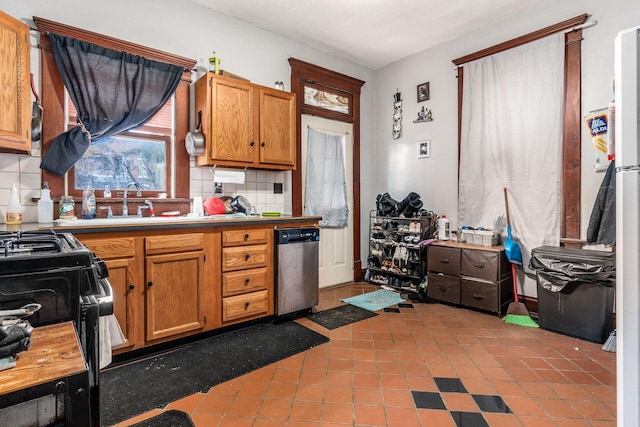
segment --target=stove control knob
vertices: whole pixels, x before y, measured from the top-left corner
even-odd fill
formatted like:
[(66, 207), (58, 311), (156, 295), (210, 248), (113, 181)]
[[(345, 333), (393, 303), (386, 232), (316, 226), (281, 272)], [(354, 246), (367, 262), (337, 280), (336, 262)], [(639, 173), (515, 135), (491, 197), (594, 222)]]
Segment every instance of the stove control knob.
[(95, 258), (94, 261), (96, 268), (96, 273), (99, 279), (109, 278), (108, 272), (108, 269), (105, 262), (100, 258)]

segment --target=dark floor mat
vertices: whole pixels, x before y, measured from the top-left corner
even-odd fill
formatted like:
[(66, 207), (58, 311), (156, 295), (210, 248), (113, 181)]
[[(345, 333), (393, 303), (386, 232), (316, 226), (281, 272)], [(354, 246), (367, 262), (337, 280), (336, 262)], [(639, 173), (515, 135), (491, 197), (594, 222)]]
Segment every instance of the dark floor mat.
[(372, 317), (379, 315), (374, 312), (349, 304), (345, 305), (312, 314), (307, 317), (310, 320), (330, 330), (366, 319)]
[(102, 425), (109, 426), (156, 408), (163, 408), (169, 403), (198, 392), (205, 391), (214, 386), (329, 341), (326, 337), (292, 321), (284, 323), (270, 323), (256, 326), (214, 337), (201, 340), (165, 353), (103, 371), (101, 375), (101, 409)]
[(189, 415), (183, 411), (169, 410), (144, 421), (131, 425), (131, 427), (195, 427)]

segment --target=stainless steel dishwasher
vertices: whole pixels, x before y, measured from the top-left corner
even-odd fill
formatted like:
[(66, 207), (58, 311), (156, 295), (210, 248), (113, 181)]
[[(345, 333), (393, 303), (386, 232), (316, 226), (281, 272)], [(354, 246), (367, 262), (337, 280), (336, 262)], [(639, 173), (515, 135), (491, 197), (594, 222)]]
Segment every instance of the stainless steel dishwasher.
[(320, 230), (313, 227), (275, 229), (276, 259), (276, 315), (281, 316), (307, 310), (319, 303), (319, 252)]

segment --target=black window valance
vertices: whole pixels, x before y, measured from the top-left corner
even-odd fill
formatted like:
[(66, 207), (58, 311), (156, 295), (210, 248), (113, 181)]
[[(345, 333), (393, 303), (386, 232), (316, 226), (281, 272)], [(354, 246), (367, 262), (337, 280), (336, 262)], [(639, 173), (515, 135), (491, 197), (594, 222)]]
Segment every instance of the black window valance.
[(179, 66), (146, 59), (140, 56), (105, 48), (94, 44), (51, 33), (49, 37), (54, 59), (65, 87), (78, 113), (78, 126), (58, 136), (54, 139), (41, 164), (40, 168), (61, 176), (65, 174), (85, 152), (91, 143), (96, 143), (118, 134), (142, 125), (156, 114), (174, 93), (180, 81), (184, 68)]

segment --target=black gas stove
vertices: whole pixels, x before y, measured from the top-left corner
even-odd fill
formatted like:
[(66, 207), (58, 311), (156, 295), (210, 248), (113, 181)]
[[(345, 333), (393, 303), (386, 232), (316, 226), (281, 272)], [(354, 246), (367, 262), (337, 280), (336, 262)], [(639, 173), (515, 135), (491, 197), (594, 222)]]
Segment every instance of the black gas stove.
[[(17, 309), (31, 303), (41, 304), (41, 309), (27, 318), (34, 327), (73, 320), (89, 370), (90, 399), (92, 426), (99, 426), (99, 317), (113, 314), (113, 303), (106, 265), (70, 233), (59, 233), (51, 230), (0, 232), (0, 309), (6, 310)], [(65, 425), (74, 425), (72, 420)]]

